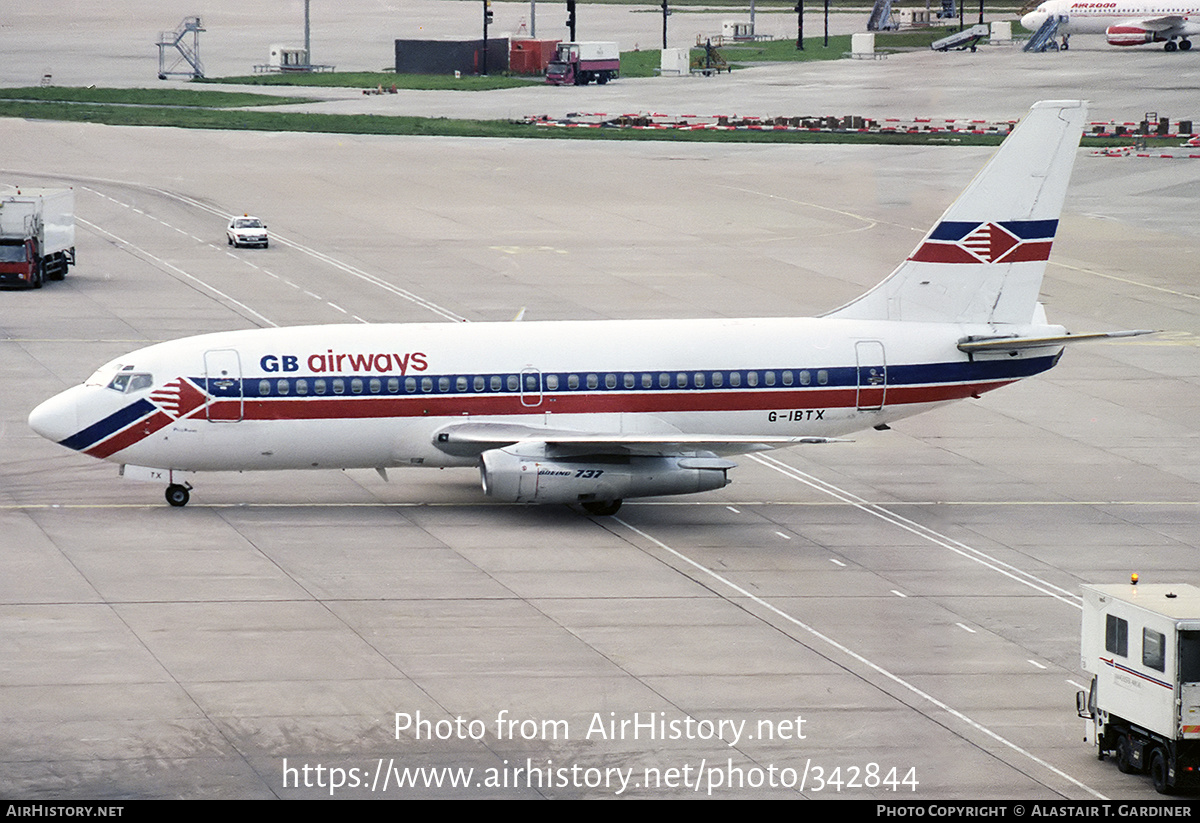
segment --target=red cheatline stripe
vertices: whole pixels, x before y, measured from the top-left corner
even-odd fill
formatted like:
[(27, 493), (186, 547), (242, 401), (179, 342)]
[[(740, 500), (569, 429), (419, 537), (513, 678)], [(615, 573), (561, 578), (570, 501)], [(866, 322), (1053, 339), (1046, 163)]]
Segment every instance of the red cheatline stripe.
[[(746, 411), (780, 409), (855, 409), (859, 399), (857, 388), (846, 388), (732, 393), (728, 391), (636, 394), (546, 395), (539, 406), (523, 406), (519, 396), (427, 396), (245, 399), (240, 417), (249, 421), (408, 418), (469, 415), (571, 413), (656, 413), (716, 411)], [(926, 386), (890, 386), (886, 388), (887, 407), (962, 399), (999, 388), (1016, 380), (1003, 380), (990, 382)], [(171, 423), (173, 418), (158, 410), (84, 451), (95, 458), (104, 459), (135, 444)], [(226, 400), (214, 403), (211, 410), (218, 419), (238, 402)], [(863, 387), (864, 397), (874, 402), (884, 390), (876, 387)], [(204, 407), (199, 407), (189, 416), (203, 417)], [(235, 413), (223, 419), (238, 419)]]
[[(363, 419), (369, 418), (480, 415), (563, 414), (610, 413), (652, 413), (742, 411), (800, 408), (846, 409), (856, 407), (858, 398), (857, 388), (734, 393), (729, 391), (629, 394), (617, 392), (601, 394), (560, 395), (546, 394), (538, 406), (525, 406), (517, 395), (459, 396), (420, 395), (398, 396), (366, 396), (331, 398), (284, 398), (246, 399), (242, 410), (244, 418), (250, 420)], [(887, 406), (940, 402), (968, 397), (990, 391), (1016, 381), (1003, 380), (979, 383), (927, 386), (887, 386), (886, 393)], [(864, 387), (864, 391), (880, 391), (875, 387)], [(222, 408), (214, 408), (214, 414), (223, 414)]]
[(157, 411), (84, 451), (85, 453), (97, 458), (103, 459), (138, 442), (172, 422), (172, 418), (163, 412)]

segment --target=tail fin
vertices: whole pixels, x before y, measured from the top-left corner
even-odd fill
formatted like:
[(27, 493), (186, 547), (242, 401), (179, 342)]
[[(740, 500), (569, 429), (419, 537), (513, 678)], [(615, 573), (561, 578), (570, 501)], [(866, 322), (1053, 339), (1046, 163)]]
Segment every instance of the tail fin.
[(1086, 115), (1086, 103), (1079, 101), (1044, 101), (1036, 103), (982, 170), (910, 255), (889, 277), (861, 297), (825, 316), (837, 318), (948, 322), (1026, 324), (1031, 322)]

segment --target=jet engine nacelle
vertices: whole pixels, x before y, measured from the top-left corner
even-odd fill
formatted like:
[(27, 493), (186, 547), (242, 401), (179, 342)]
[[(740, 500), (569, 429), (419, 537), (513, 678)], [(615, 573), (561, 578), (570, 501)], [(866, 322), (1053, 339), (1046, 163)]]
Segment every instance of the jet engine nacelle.
[(1142, 45), (1162, 40), (1157, 33), (1135, 25), (1115, 25), (1106, 28), (1106, 38), (1109, 45), (1122, 46), (1129, 46)]
[(723, 488), (728, 483), (727, 470), (736, 466), (733, 462), (713, 457), (587, 456), (553, 458), (521, 454), (505, 449), (492, 449), (481, 454), (481, 480), (485, 494), (502, 501), (520, 503), (590, 503), (648, 496), (686, 494)]

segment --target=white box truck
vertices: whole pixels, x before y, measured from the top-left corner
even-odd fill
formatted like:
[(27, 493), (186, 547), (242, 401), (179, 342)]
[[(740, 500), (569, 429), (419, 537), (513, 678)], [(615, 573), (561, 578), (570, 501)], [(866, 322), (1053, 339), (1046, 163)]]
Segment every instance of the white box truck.
[(0, 283), (39, 289), (45, 280), (62, 280), (75, 260), (74, 192), (70, 189), (59, 189), (4, 187), (0, 189)]
[(1200, 589), (1187, 584), (1134, 584), (1084, 585), (1081, 642), (1081, 667), (1092, 676), (1090, 688), (1077, 694), (1077, 713), (1086, 719), (1100, 759), (1112, 755), (1120, 772), (1148, 773), (1157, 791), (1169, 794), (1173, 789), (1200, 786)]

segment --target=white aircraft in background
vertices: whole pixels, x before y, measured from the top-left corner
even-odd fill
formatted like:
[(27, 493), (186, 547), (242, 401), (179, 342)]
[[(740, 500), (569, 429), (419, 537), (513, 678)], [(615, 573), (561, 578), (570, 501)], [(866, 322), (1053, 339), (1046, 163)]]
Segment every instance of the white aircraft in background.
[(1166, 3), (1155, 0), (1121, 0), (1090, 2), (1086, 0), (1048, 0), (1020, 19), (1023, 27), (1035, 32), (1051, 17), (1063, 18), (1056, 33), (1063, 35), (1064, 47), (1070, 34), (1105, 34), (1110, 45), (1127, 46), (1163, 42), (1166, 52), (1191, 49), (1190, 36), (1200, 34), (1200, 0), (1170, 0)]
[(340, 468), (428, 467), (479, 466), (485, 494), (510, 503), (577, 503), (593, 514), (612, 514), (625, 498), (701, 492), (726, 486), (731, 455), (833, 439), (989, 391), (1053, 367), (1067, 342), (1136, 332), (1072, 336), (1048, 322), (1037, 298), (1085, 118), (1085, 105), (1078, 101), (1039, 102), (908, 258), (881, 284), (842, 308), (820, 318), (346, 325), (243, 330), (192, 337), (143, 348), (102, 367), (86, 381), (40, 404), (28, 417), (32, 429), (59, 444), (120, 465), (125, 476), (162, 477), (170, 504), (185, 506), (191, 486), (175, 475), (199, 471)]

